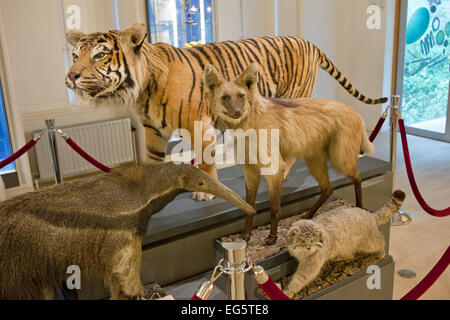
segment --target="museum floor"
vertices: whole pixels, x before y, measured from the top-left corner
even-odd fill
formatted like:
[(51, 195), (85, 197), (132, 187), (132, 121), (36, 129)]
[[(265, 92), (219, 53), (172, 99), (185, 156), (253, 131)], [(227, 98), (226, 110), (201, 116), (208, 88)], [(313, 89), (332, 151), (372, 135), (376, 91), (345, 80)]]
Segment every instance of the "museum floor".
[[(394, 299), (399, 299), (420, 281), (431, 269), (443, 254), (450, 243), (450, 218), (436, 218), (427, 214), (422, 210), (411, 191), (406, 173), (400, 143), (397, 153), (398, 163), (396, 177), (396, 188), (404, 190), (408, 196), (402, 208), (412, 216), (413, 222), (409, 225), (391, 228), (390, 245), (390, 254), (395, 258)], [(450, 144), (414, 136), (408, 134), (408, 142), (417, 183), (424, 198), (433, 208), (442, 209), (450, 206)], [(448, 268), (434, 285), (420, 299), (450, 299), (450, 272)], [(377, 148), (376, 157), (387, 159), (388, 151), (380, 146), (389, 134), (382, 132), (375, 142)], [(403, 269), (413, 270), (417, 275), (415, 279), (406, 279), (399, 276), (397, 271)]]

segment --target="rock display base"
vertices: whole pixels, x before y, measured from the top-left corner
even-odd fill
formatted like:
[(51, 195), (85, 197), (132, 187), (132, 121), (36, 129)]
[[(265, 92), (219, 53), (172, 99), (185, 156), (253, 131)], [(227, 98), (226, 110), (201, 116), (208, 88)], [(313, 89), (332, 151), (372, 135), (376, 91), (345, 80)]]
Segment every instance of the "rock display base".
[[(294, 295), (293, 300), (299, 300), (304, 299), (311, 295), (316, 293), (352, 276), (363, 271), (365, 272), (369, 266), (378, 264), (391, 258), (389, 255), (382, 258), (371, 255), (358, 254), (355, 258), (351, 260), (331, 261), (325, 264), (321, 271), (320, 275), (311, 283), (302, 289)], [(291, 280), (292, 276), (285, 276), (280, 280), (281, 288), (284, 289)], [(258, 287), (258, 294), (267, 298), (262, 290)]]
[[(288, 231), (293, 223), (301, 219), (306, 215), (307, 211), (280, 220), (278, 228), (278, 236), (275, 244), (268, 246), (264, 246), (263, 243), (265, 239), (269, 234), (270, 230), (270, 224), (257, 227), (252, 230), (251, 237), (247, 244), (246, 253), (254, 263), (261, 261), (278, 253), (283, 250), (287, 250), (285, 240)], [(353, 204), (341, 199), (336, 199), (336, 200), (326, 203), (318, 210), (316, 215), (319, 215), (325, 212), (341, 206), (347, 207), (351, 207)], [(221, 242), (237, 242), (241, 241), (241, 234), (233, 234), (220, 239)]]
[[(311, 283), (299, 291), (294, 297), (295, 300), (303, 299), (322, 290), (330, 287), (363, 271), (365, 272), (369, 266), (379, 264), (386, 260), (393, 259), (389, 256), (381, 257), (374, 255), (360, 253), (350, 260), (342, 260), (328, 261), (323, 267), (319, 276)], [(254, 263), (264, 265), (276, 256), (278, 261), (280, 256), (284, 256), (284, 261), (295, 259), (290, 256), (287, 250), (285, 240), (288, 231), (293, 223), (301, 219), (306, 215), (306, 211), (299, 214), (280, 220), (278, 231), (278, 237), (275, 245), (263, 246), (264, 239), (268, 236), (270, 229), (270, 224), (258, 227), (252, 230), (251, 238), (247, 243), (247, 254)], [(341, 199), (337, 199), (323, 205), (318, 211), (317, 215), (341, 206), (349, 207), (353, 204)], [(291, 274), (283, 275), (281, 279), (273, 279), (280, 282), (282, 289), (288, 284), (292, 276), (292, 272), (297, 268), (292, 268), (292, 262), (290, 268)], [(234, 234), (220, 239), (221, 242), (230, 242), (241, 241), (241, 234)], [(263, 297), (265, 296), (261, 289), (257, 288), (257, 293)]]

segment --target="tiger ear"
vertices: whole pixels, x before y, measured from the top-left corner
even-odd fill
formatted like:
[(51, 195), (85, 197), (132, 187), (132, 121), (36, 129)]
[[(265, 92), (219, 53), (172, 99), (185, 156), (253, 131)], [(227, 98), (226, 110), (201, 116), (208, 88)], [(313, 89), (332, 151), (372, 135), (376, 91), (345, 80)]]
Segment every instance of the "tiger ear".
[(66, 35), (66, 38), (69, 43), (73, 46), (75, 46), (78, 42), (79, 40), (85, 36), (85, 34), (79, 31), (75, 30), (69, 30)]
[(247, 68), (235, 81), (236, 82), (240, 84), (245, 86), (249, 90), (253, 88), (257, 84), (258, 78), (258, 67), (256, 63), (251, 63)]
[(124, 29), (121, 33), (121, 38), (128, 44), (136, 51), (139, 50), (147, 36), (147, 29), (145, 25), (143, 24), (134, 24)]
[(214, 91), (217, 87), (221, 86), (223, 82), (221, 80), (216, 68), (212, 65), (208, 65), (205, 67), (204, 76), (204, 83), (205, 87), (211, 91)]

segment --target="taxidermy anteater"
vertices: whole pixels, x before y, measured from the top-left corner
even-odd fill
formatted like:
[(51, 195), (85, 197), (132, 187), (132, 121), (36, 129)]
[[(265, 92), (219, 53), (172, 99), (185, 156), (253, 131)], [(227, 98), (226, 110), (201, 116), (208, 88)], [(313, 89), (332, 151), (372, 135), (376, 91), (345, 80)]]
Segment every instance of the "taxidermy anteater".
[[(362, 207), (361, 178), (357, 166), (359, 152), (369, 153), (373, 152), (373, 145), (368, 139), (363, 120), (353, 108), (333, 100), (305, 98), (295, 99), (279, 99), (262, 97), (258, 90), (258, 70), (256, 64), (251, 64), (240, 76), (230, 81), (223, 80), (212, 65), (206, 66), (204, 79), (207, 97), (211, 106), (211, 112), (217, 126), (222, 129), (232, 129), (253, 130), (253, 134), (258, 137), (257, 147), (246, 142), (246, 156), (254, 158), (254, 164), (247, 162), (243, 165), (246, 187), (247, 202), (254, 205), (258, 187), (262, 174), (267, 183), (270, 203), (271, 231), (264, 244), (272, 244), (276, 242), (278, 221), (280, 217), (280, 200), (282, 183), (294, 162), (300, 158), (304, 158), (311, 174), (318, 181), (322, 194), (318, 200), (309, 211), (307, 218), (313, 217), (318, 208), (327, 200), (332, 193), (333, 189), (328, 176), (327, 162), (329, 160), (335, 169), (348, 177), (353, 181), (355, 188), (356, 206)], [(248, 214), (243, 233), (244, 239), (249, 239), (253, 216)], [(261, 171), (272, 166), (275, 160), (278, 164), (276, 172), (268, 174)], [(279, 131), (279, 139), (273, 143), (272, 133), (274, 129)], [(267, 155), (271, 158), (269, 162), (262, 160)]]
[(359, 252), (373, 254), (383, 257), (385, 253), (385, 243), (383, 235), (378, 227), (388, 222), (394, 213), (398, 211), (405, 198), (405, 193), (396, 189), (389, 201), (381, 208), (373, 213), (359, 208), (339, 207), (321, 214), (310, 220), (300, 220), (293, 223), (286, 237), (286, 243), (291, 255), (299, 261), (299, 265), (285, 291), (286, 295), (292, 298), (294, 294), (315, 279), (320, 273), (322, 267), (328, 260), (351, 259)]
[(147, 229), (149, 217), (163, 208), (180, 193), (197, 191), (210, 193), (227, 200), (251, 215), (255, 210), (232, 191), (210, 176), (191, 165), (177, 165), (173, 163), (166, 163), (118, 168), (111, 173), (81, 179), (16, 197), (0, 204), (0, 299), (53, 299), (54, 287), (63, 282), (67, 275), (67, 266), (78, 265), (82, 272), (101, 279), (109, 290), (111, 299), (124, 298), (139, 298), (144, 292), (140, 278), (141, 256), (141, 240)]

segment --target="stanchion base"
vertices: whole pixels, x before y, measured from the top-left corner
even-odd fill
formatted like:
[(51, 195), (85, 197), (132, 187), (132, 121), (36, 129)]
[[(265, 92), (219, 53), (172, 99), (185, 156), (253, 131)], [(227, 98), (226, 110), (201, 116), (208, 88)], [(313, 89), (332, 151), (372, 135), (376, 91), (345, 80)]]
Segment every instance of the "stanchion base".
[(410, 214), (407, 213), (402, 210), (398, 210), (394, 215), (391, 220), (391, 225), (394, 226), (401, 226), (406, 225), (412, 222), (412, 218)]
[(414, 271), (406, 269), (403, 269), (398, 271), (399, 276), (404, 277), (402, 278), (412, 279), (416, 277), (416, 273)]

